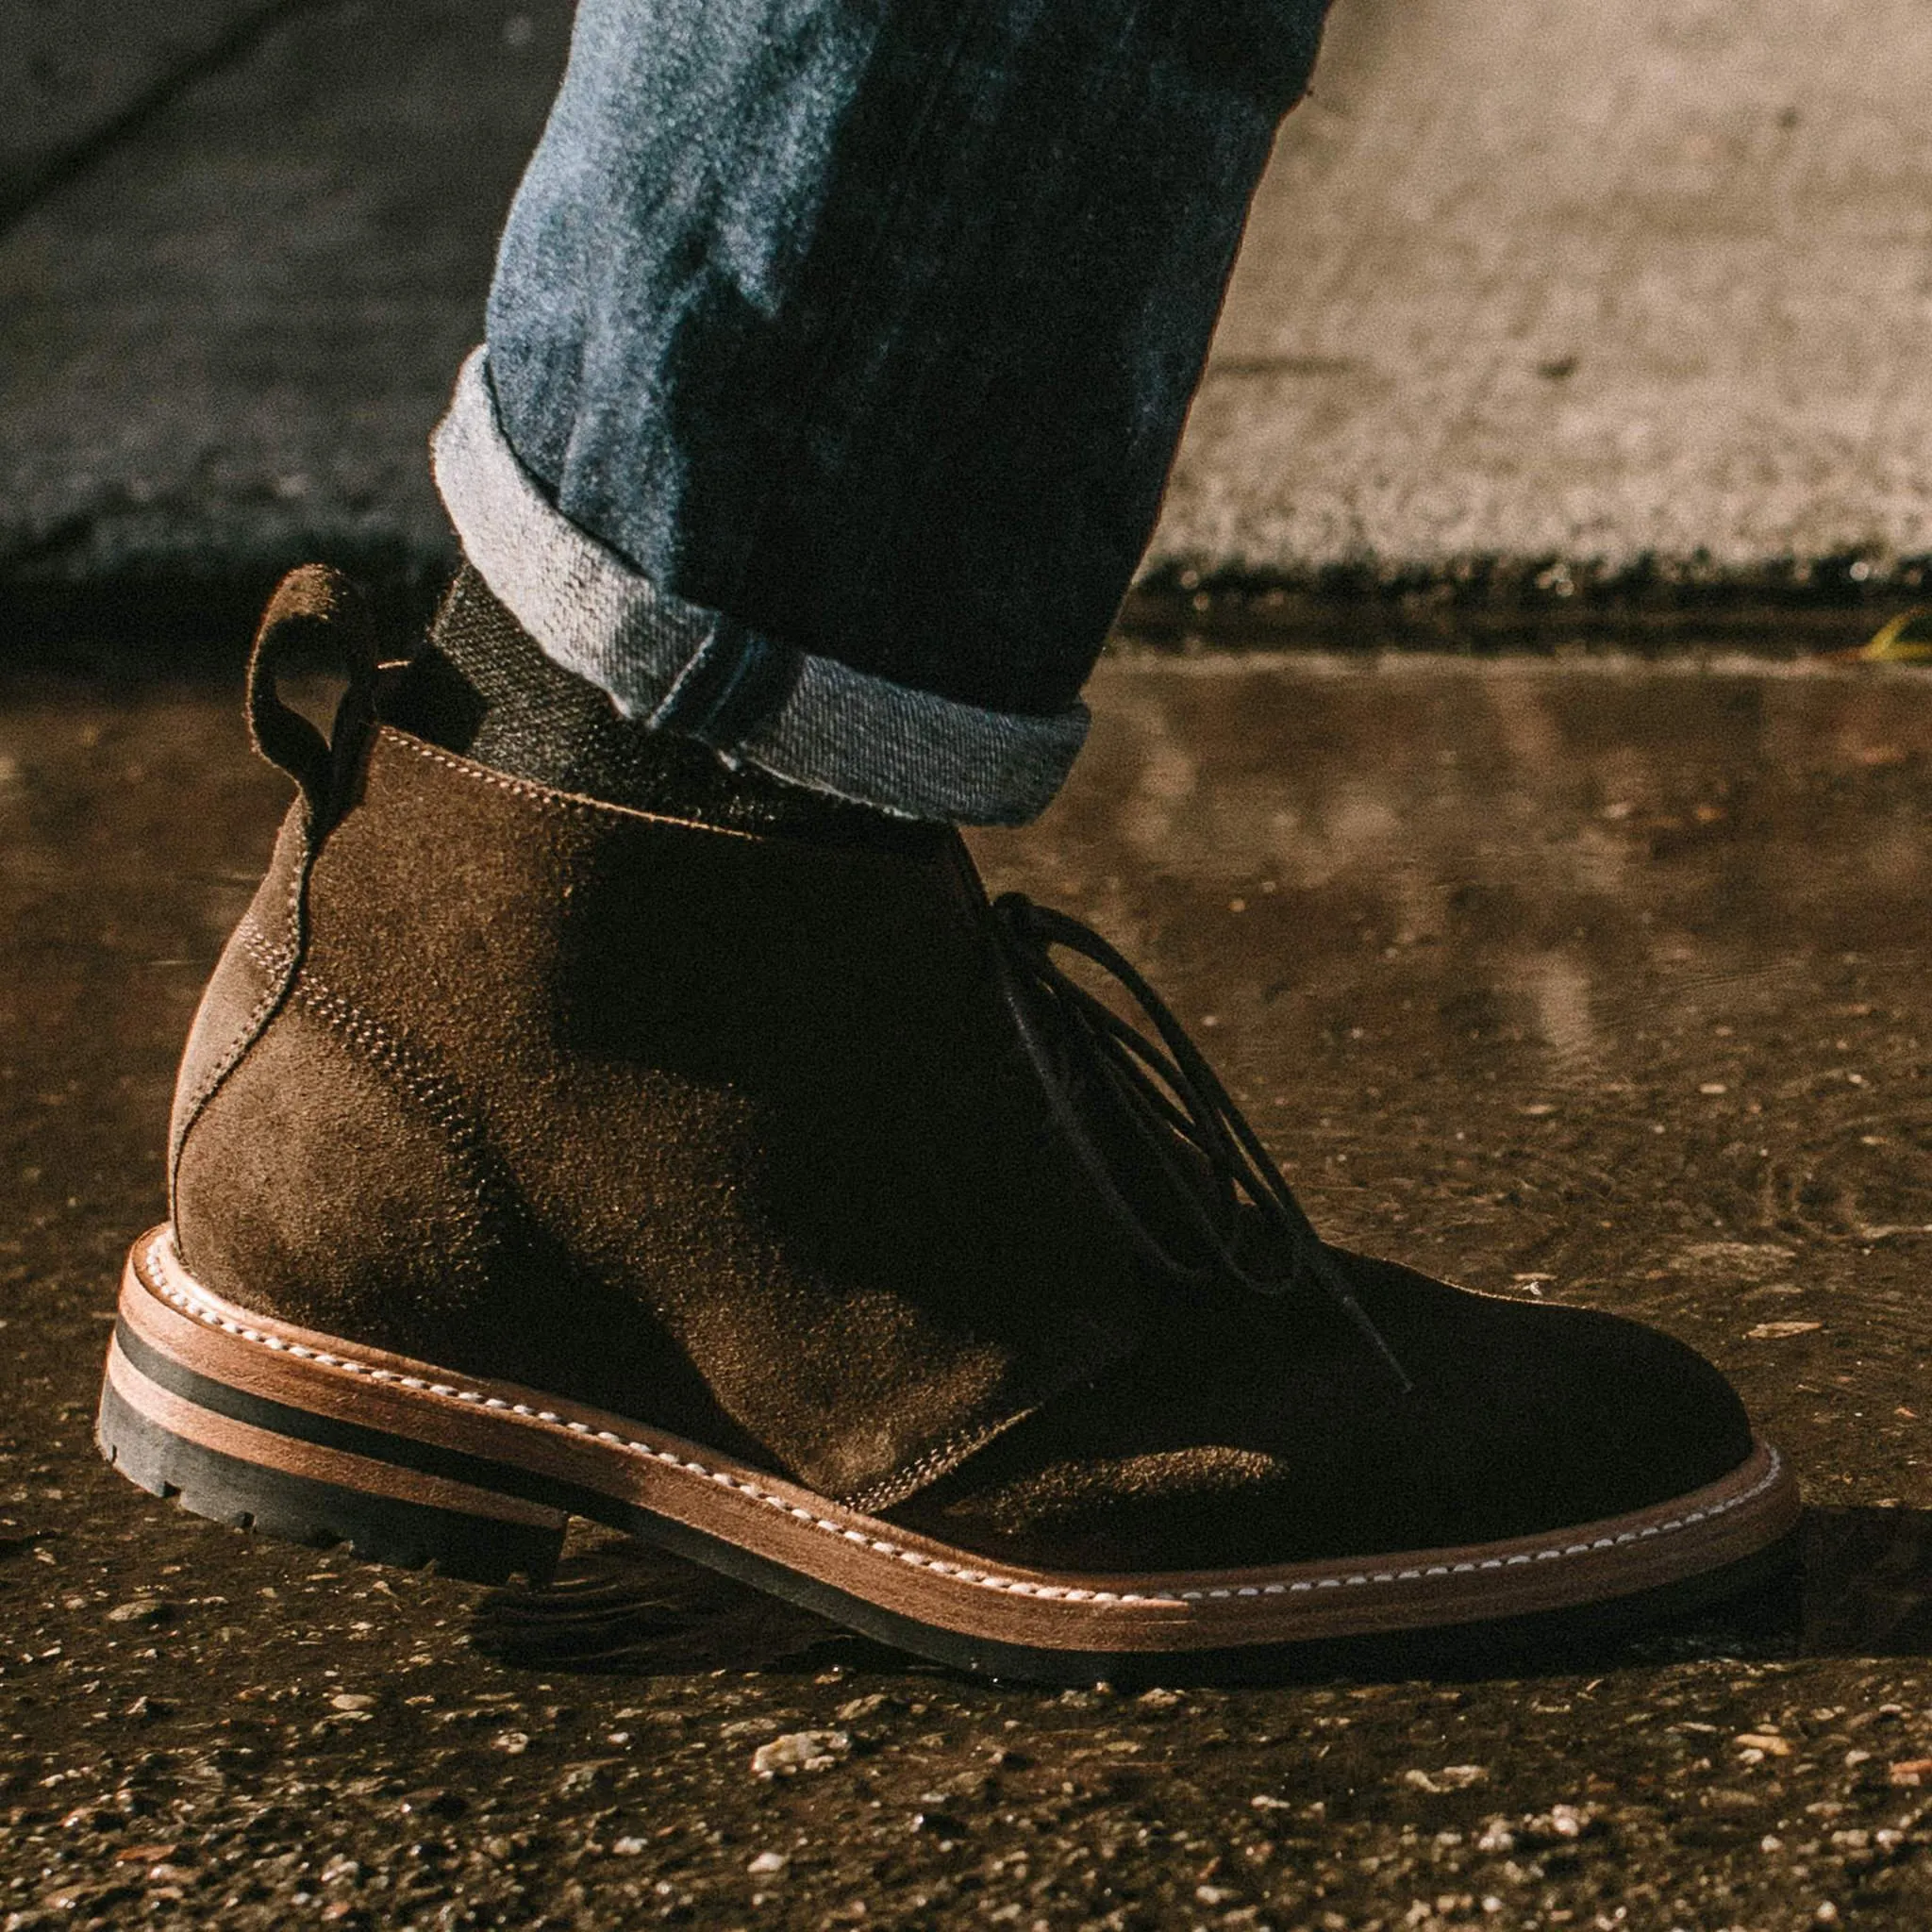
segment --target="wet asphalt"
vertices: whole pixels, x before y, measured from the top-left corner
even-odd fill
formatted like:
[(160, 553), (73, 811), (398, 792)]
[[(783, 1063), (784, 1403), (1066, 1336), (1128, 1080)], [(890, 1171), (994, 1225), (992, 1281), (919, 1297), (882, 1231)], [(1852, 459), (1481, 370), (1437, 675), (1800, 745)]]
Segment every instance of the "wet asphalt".
[(71, 1926), (998, 1926), (1436, 1932), (1436, 1928), (1921, 1926), (1932, 1921), (1932, 1425), (1924, 1271), (1932, 1250), (1932, 681), (1911, 670), (1577, 662), (1124, 658), (1096, 677), (1092, 750), (1040, 826), (977, 841), (990, 875), (1092, 919), (1143, 965), (1211, 1051), (1324, 1231), (1485, 1288), (1609, 1307), (1665, 1325), (1719, 1360), (1799, 1469), (1810, 1503), (1798, 1576), (1696, 1623), (1559, 1654), (1236, 1690), (1038, 1691), (928, 1669), (605, 1536), (585, 1535), (551, 1590), (489, 1591), (216, 1529), (139, 1494), (94, 1459), (91, 1418), (123, 1249), (161, 1213), (161, 1144), (175, 1058), (202, 980), (265, 858), (284, 781), (250, 758), (229, 691), (24, 681), (0, 689), (0, 1932)]

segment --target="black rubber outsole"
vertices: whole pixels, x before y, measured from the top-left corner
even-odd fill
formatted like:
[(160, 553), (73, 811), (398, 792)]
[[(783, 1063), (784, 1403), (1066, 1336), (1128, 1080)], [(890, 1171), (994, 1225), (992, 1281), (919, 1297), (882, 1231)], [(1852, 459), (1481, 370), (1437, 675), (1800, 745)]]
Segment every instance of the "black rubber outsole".
[(362, 1560), (415, 1570), (426, 1569), (469, 1582), (501, 1585), (520, 1578), (541, 1586), (553, 1575), (563, 1541), (562, 1530), (547, 1531), (375, 1495), (254, 1465), (180, 1438), (143, 1416), (108, 1386), (103, 1391), (96, 1439), (108, 1462), (141, 1488), (200, 1517), (319, 1549), (346, 1546)]

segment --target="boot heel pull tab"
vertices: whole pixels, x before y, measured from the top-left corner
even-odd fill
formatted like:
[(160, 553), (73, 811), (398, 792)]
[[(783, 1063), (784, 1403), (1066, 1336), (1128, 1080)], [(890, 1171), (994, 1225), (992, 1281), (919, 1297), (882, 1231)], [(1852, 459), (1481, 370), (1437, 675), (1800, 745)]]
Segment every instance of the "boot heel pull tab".
[[(329, 815), (341, 770), (373, 719), (377, 663), (375, 625), (363, 594), (351, 578), (319, 563), (301, 567), (285, 575), (270, 599), (255, 639), (247, 677), (247, 715), (253, 743), (263, 757), (291, 775), (302, 791), (312, 826), (321, 827)], [(283, 701), (278, 687), (283, 675), (295, 668), (346, 673), (348, 683), (329, 737)]]

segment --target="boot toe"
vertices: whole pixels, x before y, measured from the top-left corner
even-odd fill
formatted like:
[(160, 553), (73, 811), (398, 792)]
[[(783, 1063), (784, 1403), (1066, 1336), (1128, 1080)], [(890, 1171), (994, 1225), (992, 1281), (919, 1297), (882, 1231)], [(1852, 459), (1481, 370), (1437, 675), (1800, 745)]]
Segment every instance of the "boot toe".
[(1340, 1321), (1271, 1322), (1247, 1308), (1182, 1326), (1113, 1373), (1045, 1407), (893, 1516), (1006, 1560), (1138, 1572), (1217, 1569), (1448, 1548), (1581, 1528), (1689, 1496), (1737, 1470), (1753, 1452), (1752, 1431), (1736, 1393), (1716, 1368), (1669, 1335), (1599, 1311), (1470, 1293), (1391, 1263), (1346, 1257), (1357, 1295), (1413, 1379), (1406, 1392)]

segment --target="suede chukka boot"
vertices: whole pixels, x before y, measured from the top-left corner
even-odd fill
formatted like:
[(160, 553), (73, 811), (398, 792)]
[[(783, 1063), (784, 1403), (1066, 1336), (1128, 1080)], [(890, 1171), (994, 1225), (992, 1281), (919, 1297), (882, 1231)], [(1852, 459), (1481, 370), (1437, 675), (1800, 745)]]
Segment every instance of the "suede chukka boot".
[[(348, 587), (310, 569), (276, 592), (250, 670), (256, 741), (299, 785), (264, 883), (218, 964), (186, 1049), (171, 1133), (171, 1218), (131, 1252), (100, 1410), (103, 1450), (140, 1485), (204, 1515), (481, 1579), (546, 1575), (573, 1513), (617, 1525), (917, 1652), (957, 1664), (1067, 1682), (1253, 1664), (1311, 1645), (1649, 1608), (1719, 1595), (1774, 1562), (1796, 1519), (1793, 1482), (1715, 1370), (1664, 1335), (1595, 1312), (1491, 1299), (1321, 1243), (1214, 1075), (1132, 968), (1087, 928), (1020, 899), (989, 905), (956, 833), (908, 824), (878, 839), (825, 814), (722, 824), (658, 791), (647, 810), (518, 775), (424, 737), (422, 673), (380, 673)], [(350, 688), (327, 739), (280, 702), (276, 670), (307, 638), (348, 666)], [(1131, 993), (1146, 1023), (1133, 1029), (1062, 961), (1079, 954)]]

